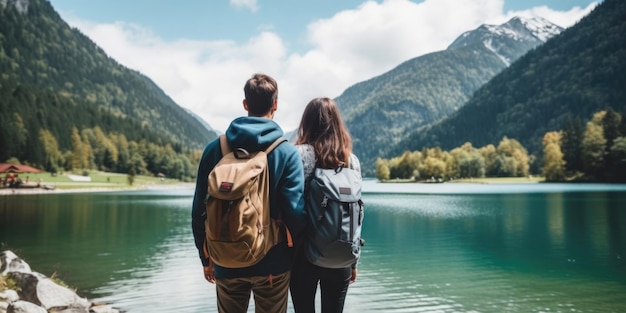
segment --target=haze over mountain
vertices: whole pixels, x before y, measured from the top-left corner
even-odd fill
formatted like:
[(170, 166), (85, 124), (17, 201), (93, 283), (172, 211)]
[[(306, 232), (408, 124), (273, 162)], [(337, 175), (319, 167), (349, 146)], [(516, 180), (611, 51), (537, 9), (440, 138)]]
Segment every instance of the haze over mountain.
[(411, 151), (438, 146), (445, 150), (470, 142), (476, 147), (497, 143), (505, 136), (516, 139), (537, 157), (541, 154), (541, 139), (546, 132), (565, 129), (567, 120), (579, 118), (583, 122), (590, 120), (595, 112), (611, 108), (617, 112), (626, 112), (626, 12), (626, 2), (619, 0), (606, 0), (581, 21), (539, 47), (531, 51), (495, 77), (477, 91), (465, 106), (442, 121), (415, 131), (395, 145), (391, 155), (398, 155), (407, 150)]
[(445, 50), (417, 57), (405, 62), (388, 72), (350, 87), (341, 95), (335, 99), (341, 110), (354, 141), (354, 151), (362, 160), (364, 173), (370, 176), (373, 172), (375, 159), (388, 154), (394, 146), (419, 127), (430, 124), (448, 116), (463, 106), (477, 89), (528, 51), (542, 44), (548, 39), (562, 31), (560, 27), (544, 19), (525, 19), (516, 17), (501, 25), (483, 25), (476, 29), (462, 34)]

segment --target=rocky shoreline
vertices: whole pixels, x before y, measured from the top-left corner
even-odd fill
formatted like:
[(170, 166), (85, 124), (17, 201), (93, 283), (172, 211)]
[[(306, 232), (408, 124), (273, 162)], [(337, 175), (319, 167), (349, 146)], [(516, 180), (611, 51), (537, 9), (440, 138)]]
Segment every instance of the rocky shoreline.
[(97, 303), (81, 297), (74, 291), (55, 282), (51, 279), (40, 273), (31, 270), (30, 265), (9, 250), (0, 253), (0, 313), (115, 313), (123, 313), (119, 310), (108, 304)]

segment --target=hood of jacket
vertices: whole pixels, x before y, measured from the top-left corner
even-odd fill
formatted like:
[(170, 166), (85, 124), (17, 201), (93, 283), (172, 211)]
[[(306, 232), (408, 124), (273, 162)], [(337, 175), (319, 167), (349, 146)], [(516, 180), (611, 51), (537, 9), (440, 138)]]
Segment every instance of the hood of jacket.
[(277, 123), (270, 119), (258, 117), (240, 117), (232, 121), (226, 132), (226, 136), (231, 147), (231, 149), (242, 148), (250, 152), (263, 150), (273, 143), (277, 139), (283, 136), (283, 131)]

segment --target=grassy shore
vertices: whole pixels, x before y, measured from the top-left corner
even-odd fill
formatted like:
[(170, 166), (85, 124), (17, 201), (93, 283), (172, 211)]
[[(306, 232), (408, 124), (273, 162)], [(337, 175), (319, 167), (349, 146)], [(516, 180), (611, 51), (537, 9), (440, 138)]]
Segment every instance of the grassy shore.
[[(544, 177), (538, 176), (531, 176), (529, 177), (498, 177), (476, 178), (468, 178), (452, 180), (444, 181), (446, 183), (471, 183), (492, 184), (496, 184), (500, 183), (504, 184), (523, 183), (539, 183), (545, 181)], [(417, 181), (410, 179), (391, 179), (383, 182), (388, 183), (433, 183), (433, 181)]]
[[(36, 186), (39, 184), (39, 188), (0, 188), (0, 195), (25, 194), (47, 193), (54, 192), (83, 192), (148, 189), (163, 188), (192, 188), (193, 183), (186, 183), (176, 179), (138, 175), (134, 177), (132, 185), (128, 182), (128, 175), (124, 174), (96, 171), (89, 171), (88, 175), (89, 181), (75, 181), (70, 178), (77, 173), (64, 173), (54, 175), (48, 172), (36, 173), (27, 173), (19, 174), (20, 178), (29, 185)], [(477, 178), (459, 179), (451, 181), (446, 181), (446, 183), (477, 183), (481, 184), (516, 183), (539, 183), (544, 181), (544, 178), (539, 176), (533, 176), (531, 177)], [(384, 182), (387, 183), (427, 183), (425, 182), (418, 182), (408, 179), (392, 179)]]
[(532, 176), (528, 177), (500, 177), (478, 178), (472, 178), (460, 179), (453, 181), (448, 182), (469, 183), (508, 183), (506, 184), (513, 183), (537, 183), (544, 182), (546, 178), (539, 176)]
[(137, 175), (133, 178), (133, 184), (129, 184), (128, 175), (124, 174), (95, 171), (89, 171), (88, 175), (89, 181), (76, 181), (71, 179), (72, 175), (82, 176), (75, 173), (58, 173), (54, 175), (48, 172), (36, 173), (25, 173), (19, 174), (19, 178), (27, 185), (32, 186), (40, 186), (37, 188), (0, 188), (0, 195), (34, 193), (61, 192), (107, 191), (158, 188), (160, 187), (187, 186), (191, 183), (185, 183), (176, 179), (155, 177), (151, 176)]

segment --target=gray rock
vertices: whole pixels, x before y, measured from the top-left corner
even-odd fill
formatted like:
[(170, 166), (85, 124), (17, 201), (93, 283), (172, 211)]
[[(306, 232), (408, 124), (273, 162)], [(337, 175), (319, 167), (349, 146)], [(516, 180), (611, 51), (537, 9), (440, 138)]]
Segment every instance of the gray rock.
[(55, 308), (62, 308), (83, 309), (86, 313), (91, 304), (88, 300), (80, 297), (73, 291), (65, 287), (58, 285), (45, 276), (38, 273), (28, 273), (12, 272), (7, 276), (15, 280), (20, 290), (18, 293), (21, 299), (34, 303), (43, 307), (48, 310)]
[(49, 313), (87, 313), (91, 312), (86, 308), (82, 307), (56, 307), (58, 308), (53, 308), (48, 310)]
[(8, 289), (1, 292), (0, 293), (0, 301), (7, 302), (13, 302), (19, 300), (19, 296), (17, 292), (14, 290), (13, 290)]
[(107, 304), (93, 303), (86, 299), (78, 296), (76, 292), (60, 285), (51, 280), (43, 274), (37, 272), (33, 272), (28, 264), (12, 252), (8, 250), (0, 253), (0, 276), (4, 276), (14, 281), (18, 290), (5, 290), (0, 293), (0, 313), (120, 313), (120, 311)]
[(45, 309), (30, 302), (20, 300), (9, 304), (7, 311), (7, 313), (48, 313)]
[(31, 272), (31, 269), (29, 265), (10, 250), (7, 250), (0, 253), (0, 275), (5, 275), (10, 272)]
[(91, 313), (120, 313), (120, 311), (116, 309), (109, 305), (95, 305), (91, 307), (89, 311)]

